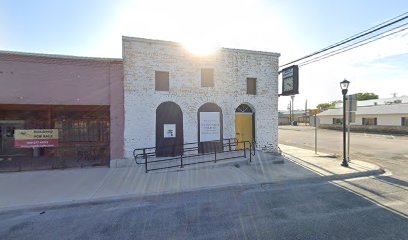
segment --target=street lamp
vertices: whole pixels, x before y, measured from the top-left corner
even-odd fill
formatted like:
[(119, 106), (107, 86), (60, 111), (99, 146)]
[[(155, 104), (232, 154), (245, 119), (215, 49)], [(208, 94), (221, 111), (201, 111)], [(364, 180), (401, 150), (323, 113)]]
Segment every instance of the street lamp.
[(350, 82), (348, 80), (344, 79), (341, 83), (340, 81), (340, 86), (342, 90), (343, 98), (343, 160), (341, 166), (348, 167), (348, 163), (346, 157), (346, 96), (348, 89), (349, 84)]

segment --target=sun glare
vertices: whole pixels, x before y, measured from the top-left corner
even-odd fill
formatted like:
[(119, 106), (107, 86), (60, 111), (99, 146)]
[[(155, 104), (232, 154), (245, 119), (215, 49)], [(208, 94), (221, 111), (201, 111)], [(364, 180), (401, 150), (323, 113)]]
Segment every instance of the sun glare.
[(182, 43), (182, 44), (186, 50), (187, 50), (193, 54), (195, 55), (202, 56), (210, 55), (215, 53), (219, 47), (215, 46), (217, 45), (209, 42), (199, 41), (186, 41)]

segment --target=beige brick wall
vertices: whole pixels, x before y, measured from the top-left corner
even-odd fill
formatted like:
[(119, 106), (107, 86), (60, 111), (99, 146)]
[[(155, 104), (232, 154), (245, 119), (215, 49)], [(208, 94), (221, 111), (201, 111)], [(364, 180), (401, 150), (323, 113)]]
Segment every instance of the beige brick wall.
[[(221, 49), (212, 55), (204, 56), (196, 56), (190, 53), (179, 44), (171, 42), (127, 37), (123, 37), (124, 81), (125, 127), (125, 157), (131, 157), (133, 148), (155, 147), (155, 119), (156, 109), (162, 102), (171, 101), (179, 105), (183, 113), (184, 142), (197, 142), (197, 112), (199, 107), (208, 102), (214, 103), (221, 107), (223, 115), (223, 126), (224, 138), (235, 138), (235, 110), (240, 104), (245, 103), (253, 107), (256, 115), (255, 122), (257, 144), (261, 147), (270, 144), (273, 150), (277, 150), (278, 136), (278, 62), (279, 54), (235, 49)], [(155, 92), (155, 71), (169, 71), (170, 85), (168, 92)], [(214, 87), (201, 87), (201, 68), (214, 68)], [(257, 77), (257, 95), (246, 95), (246, 77)]]

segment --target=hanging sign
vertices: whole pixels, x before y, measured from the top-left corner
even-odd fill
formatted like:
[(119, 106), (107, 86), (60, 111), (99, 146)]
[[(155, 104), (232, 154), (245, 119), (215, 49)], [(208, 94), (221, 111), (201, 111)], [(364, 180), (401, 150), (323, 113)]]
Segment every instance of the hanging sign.
[(284, 96), (289, 96), (297, 94), (299, 94), (299, 86), (298, 82), (299, 76), (298, 66), (297, 65), (293, 65), (282, 70), (282, 91), (281, 95)]
[(164, 124), (164, 138), (175, 138), (176, 136), (176, 124)]
[(220, 141), (220, 113), (218, 112), (200, 112), (200, 142), (215, 141)]
[(58, 129), (32, 129), (22, 130), (16, 129), (15, 132), (14, 136), (15, 140), (15, 147), (18, 148), (25, 148), (46, 147), (57, 147), (58, 145)]

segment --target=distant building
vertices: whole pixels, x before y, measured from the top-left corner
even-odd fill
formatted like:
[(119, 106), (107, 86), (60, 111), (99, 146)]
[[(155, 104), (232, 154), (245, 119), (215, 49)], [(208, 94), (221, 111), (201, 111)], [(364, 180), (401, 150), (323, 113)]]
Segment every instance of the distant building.
[(279, 125), (289, 125), (291, 121), (295, 121), (298, 123), (310, 124), (310, 116), (314, 115), (314, 113), (318, 110), (314, 109), (315, 110), (308, 109), (307, 111), (303, 110), (295, 110), (291, 113), (288, 109), (288, 111), (280, 111), (279, 114)]
[[(367, 106), (386, 105), (404, 103), (408, 103), (408, 96), (402, 96), (400, 97), (384, 98), (378, 99), (374, 99), (359, 101), (357, 101), (357, 106)], [(340, 102), (335, 104), (335, 108), (340, 108), (344, 105)]]
[(289, 115), (283, 114), (282, 112), (278, 112), (278, 125), (289, 125), (290, 123), (290, 119)]
[[(408, 103), (399, 103), (397, 104), (389, 104), (365, 106), (358, 106), (357, 109), (355, 122), (350, 124), (354, 130), (382, 132), (408, 133)], [(319, 114), (320, 122), (322, 128), (341, 128), (343, 120), (343, 108), (335, 108), (333, 109), (329, 109)]]

